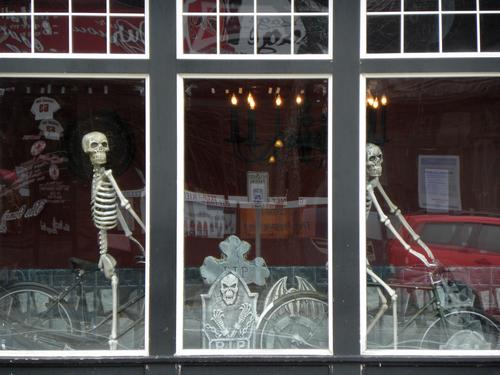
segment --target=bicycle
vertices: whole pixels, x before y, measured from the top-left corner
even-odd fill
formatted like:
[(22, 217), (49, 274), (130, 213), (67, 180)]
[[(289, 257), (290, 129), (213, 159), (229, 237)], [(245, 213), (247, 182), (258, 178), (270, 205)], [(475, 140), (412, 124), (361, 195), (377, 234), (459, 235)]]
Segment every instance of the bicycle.
[[(396, 325), (393, 340), (387, 347), (413, 349), (440, 349), (444, 350), (455, 349), (495, 349), (499, 348), (500, 324), (492, 317), (488, 316), (479, 308), (475, 304), (475, 297), (471, 289), (465, 284), (461, 285), (455, 281), (446, 279), (444, 269), (426, 270), (428, 285), (412, 285), (401, 283), (387, 283), (391, 288), (407, 291), (407, 297), (401, 321), (399, 315), (393, 321)], [(417, 292), (428, 300), (416, 304), (415, 312), (410, 310), (409, 305), (410, 300), (415, 301)], [(377, 282), (368, 282), (368, 286), (377, 287), (379, 291), (386, 292), (384, 288)], [(400, 340), (399, 333), (408, 335), (405, 340)], [(387, 310), (388, 306), (383, 309), (382, 314)]]
[[(107, 313), (96, 325), (89, 316), (85, 293), (84, 276), (90, 273), (100, 272), (96, 264), (91, 262), (76, 258), (69, 258), (70, 262), (75, 274), (75, 279), (70, 285), (59, 291), (37, 282), (19, 282), (6, 287), (0, 295), (0, 349), (9, 349), (44, 350), (57, 349), (62, 350), (103, 349), (108, 348), (109, 329), (107, 325), (111, 324), (112, 312)], [(143, 289), (130, 298), (118, 308), (119, 315), (128, 319), (130, 323), (121, 327), (118, 336), (118, 341), (133, 330), (135, 335), (132, 346), (138, 348), (144, 345), (144, 293)], [(78, 297), (74, 305), (70, 304), (68, 298), (74, 291)], [(121, 349), (128, 349), (121, 343)]]

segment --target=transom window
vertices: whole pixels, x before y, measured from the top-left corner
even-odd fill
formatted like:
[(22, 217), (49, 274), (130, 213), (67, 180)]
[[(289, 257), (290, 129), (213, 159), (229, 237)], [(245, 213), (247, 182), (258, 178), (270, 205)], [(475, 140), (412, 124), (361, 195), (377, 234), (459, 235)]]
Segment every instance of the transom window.
[(178, 48), (178, 55), (187, 58), (202, 58), (211, 57), (234, 58), (238, 56), (246, 58), (251, 55), (261, 58), (274, 58), (295, 56), (299, 58), (328, 58), (331, 53), (331, 0), (274, 0), (270, 1), (256, 0), (182, 0), (179, 23), (182, 27), (182, 35), (179, 35)]
[(20, 55), (34, 57), (44, 57), (63, 54), (77, 54), (77, 57), (82, 57), (86, 54), (109, 55), (121, 55), (145, 57), (146, 52), (145, 29), (145, 0), (97, 0), (93, 1), (77, 0), (16, 0), (2, 2), (0, 6), (0, 54), (6, 57)]
[(475, 55), (479, 54), (483, 55), (496, 54), (500, 53), (500, 5), (499, 1), (481, 0), (428, 0), (424, 1), (410, 0), (364, 0), (363, 8), (366, 12), (365, 29), (361, 31), (366, 40), (362, 45), (362, 54), (366, 54), (371, 57), (380, 57), (386, 54), (423, 54), (427, 55), (432, 54)]

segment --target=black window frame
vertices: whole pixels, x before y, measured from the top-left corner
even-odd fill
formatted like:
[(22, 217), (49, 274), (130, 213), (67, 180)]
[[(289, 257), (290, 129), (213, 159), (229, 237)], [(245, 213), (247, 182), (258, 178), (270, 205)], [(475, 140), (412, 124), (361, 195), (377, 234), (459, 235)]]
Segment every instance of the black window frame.
[[(67, 74), (144, 74), (149, 76), (150, 170), (150, 229), (149, 318), (149, 355), (142, 357), (35, 357), (28, 356), (0, 357), (0, 370), (18, 374), (121, 374), (233, 374), (322, 374), (349, 375), (353, 374), (384, 375), (399, 374), (492, 374), (498, 364), (498, 358), (478, 355), (466, 356), (403, 357), (396, 355), (362, 355), (360, 345), (360, 219), (359, 197), (360, 193), (359, 168), (362, 149), (360, 142), (360, 84), (364, 74), (375, 75), (418, 73), (430, 74), (471, 73), (493, 73), (499, 71), (500, 58), (422, 58), (416, 59), (404, 58), (360, 59), (360, 45), (361, 1), (333, 0), (333, 60), (294, 61), (268, 60), (224, 60), (224, 65), (216, 60), (178, 60), (176, 56), (176, 10), (170, 1), (149, 0), (150, 59), (78, 59), (62, 58), (40, 59), (18, 58), (0, 59), (0, 70), (3, 75), (34, 74), (63, 77)], [(330, 356), (252, 356), (238, 357), (226, 356), (175, 356), (176, 320), (176, 271), (177, 105), (177, 78), (179, 74), (331, 74), (333, 78), (333, 91), (331, 96), (333, 144), (333, 299), (333, 328), (334, 354)]]

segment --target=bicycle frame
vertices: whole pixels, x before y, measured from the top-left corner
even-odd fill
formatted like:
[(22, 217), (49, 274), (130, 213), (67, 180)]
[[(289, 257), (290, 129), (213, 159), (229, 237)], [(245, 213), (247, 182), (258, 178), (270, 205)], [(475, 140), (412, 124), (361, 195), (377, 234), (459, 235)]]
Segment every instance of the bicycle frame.
[[(426, 286), (416, 285), (412, 285), (397, 283), (387, 283), (391, 288), (398, 289), (403, 289), (415, 291), (426, 291), (430, 293), (430, 299), (424, 303), (406, 319), (400, 322), (398, 317), (392, 321), (397, 325), (395, 332), (404, 333), (421, 317), (430, 309), (436, 319), (442, 319), (444, 323), (439, 327), (448, 338), (450, 333), (446, 316), (453, 311), (464, 314), (472, 314), (472, 310), (468, 307), (464, 307), (456, 306), (451, 309), (447, 309), (442, 303), (442, 298), (440, 294), (439, 286), (446, 282), (442, 271), (428, 271), (428, 276), (431, 284)], [(377, 281), (368, 282), (368, 286), (372, 286), (377, 288), (383, 292), (385, 290)], [(475, 312), (479, 317), (484, 318), (494, 323), (489, 317), (483, 314)], [(451, 294), (443, 287), (442, 289), (445, 299)], [(398, 342), (391, 343), (396, 350)], [(399, 336), (395, 336), (392, 341), (397, 341)]]
[[(98, 324), (89, 327), (90, 322), (87, 311), (87, 303), (84, 294), (84, 287), (83, 278), (87, 271), (80, 269), (75, 269), (75, 280), (59, 292), (52, 290), (47, 295), (49, 296), (48, 301), (44, 306), (44, 310), (42, 314), (29, 322), (21, 321), (11, 316), (7, 317), (3, 312), (0, 312), (0, 319), (3, 325), (14, 332), (17, 337), (21, 337), (27, 347), (33, 346), (34, 342), (42, 343), (47, 342), (50, 346), (57, 347), (61, 347), (67, 344), (71, 347), (91, 347), (98, 343), (104, 344), (108, 342), (108, 337), (96, 334), (94, 333), (100, 328), (112, 320), (112, 313), (106, 314)], [(66, 332), (60, 332), (48, 330), (44, 331), (31, 329), (41, 323), (46, 317), (50, 317), (63, 301), (67, 306), (67, 297), (76, 290), (80, 300), (74, 305), (69, 305), (78, 320), (74, 322), (80, 325), (79, 329), (75, 330), (71, 334)], [(131, 315), (132, 322), (124, 327), (118, 334), (117, 339), (121, 338), (144, 321), (144, 317), (140, 312), (137, 316)], [(141, 292), (118, 307), (118, 313), (122, 313), (132, 306), (144, 300), (145, 294)], [(5, 288), (5, 291), (26, 283), (14, 283)], [(39, 283), (27, 283), (35, 286)], [(42, 283), (39, 287), (45, 287)], [(75, 316), (70, 320), (74, 320)], [(20, 328), (18, 331), (16, 327)]]

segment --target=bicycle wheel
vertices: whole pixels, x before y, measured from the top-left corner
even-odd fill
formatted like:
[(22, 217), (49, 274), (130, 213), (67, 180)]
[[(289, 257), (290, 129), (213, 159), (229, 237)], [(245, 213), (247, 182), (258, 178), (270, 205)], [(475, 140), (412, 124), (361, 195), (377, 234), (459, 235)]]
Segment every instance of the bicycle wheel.
[(480, 350), (497, 349), (500, 329), (494, 321), (481, 313), (474, 311), (463, 310), (450, 312), (432, 322), (425, 331), (420, 342), (420, 349), (441, 349), (446, 350), (455, 349), (464, 350), (468, 349), (475, 350)]
[(71, 348), (67, 340), (76, 329), (71, 309), (64, 300), (57, 300), (58, 292), (39, 283), (16, 283), (0, 294), (0, 340), (1, 349), (27, 349), (31, 350), (66, 349)]
[(326, 296), (321, 295), (315, 292), (294, 292), (285, 295), (279, 298), (266, 307), (257, 324), (256, 333), (256, 342), (257, 348), (266, 349), (328, 349), (328, 305)]

